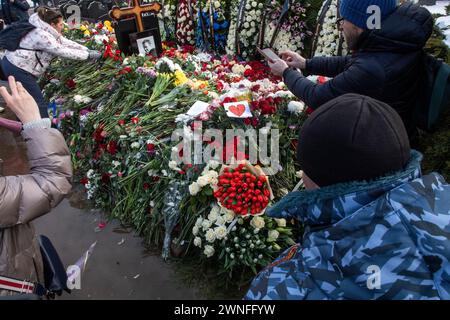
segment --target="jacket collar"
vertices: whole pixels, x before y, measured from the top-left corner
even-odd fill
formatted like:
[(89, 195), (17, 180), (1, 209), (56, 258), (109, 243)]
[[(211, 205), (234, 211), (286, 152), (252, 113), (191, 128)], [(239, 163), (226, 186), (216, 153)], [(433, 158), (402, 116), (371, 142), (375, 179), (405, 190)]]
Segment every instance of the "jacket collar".
[(311, 191), (299, 191), (290, 193), (277, 203), (267, 210), (267, 215), (272, 217), (289, 219), (294, 218), (309, 226), (319, 226), (333, 224), (350, 215), (372, 202), (387, 192), (403, 184), (421, 177), (420, 163), (422, 159), (422, 155), (416, 151), (411, 151), (411, 157), (409, 162), (404, 170), (372, 181), (357, 181), (338, 184)]
[(33, 25), (37, 28), (41, 29), (47, 32), (53, 36), (54, 38), (59, 39), (61, 35), (50, 25), (44, 21), (40, 19), (37, 13), (35, 13), (31, 15), (29, 19), (29, 23)]

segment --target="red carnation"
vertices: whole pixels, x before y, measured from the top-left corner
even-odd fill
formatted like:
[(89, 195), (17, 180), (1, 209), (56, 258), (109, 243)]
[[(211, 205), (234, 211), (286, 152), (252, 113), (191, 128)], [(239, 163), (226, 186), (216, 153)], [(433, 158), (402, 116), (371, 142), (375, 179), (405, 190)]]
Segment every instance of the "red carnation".
[(111, 155), (115, 155), (117, 152), (117, 142), (115, 141), (110, 141), (107, 146), (106, 148), (107, 152), (111, 154)]

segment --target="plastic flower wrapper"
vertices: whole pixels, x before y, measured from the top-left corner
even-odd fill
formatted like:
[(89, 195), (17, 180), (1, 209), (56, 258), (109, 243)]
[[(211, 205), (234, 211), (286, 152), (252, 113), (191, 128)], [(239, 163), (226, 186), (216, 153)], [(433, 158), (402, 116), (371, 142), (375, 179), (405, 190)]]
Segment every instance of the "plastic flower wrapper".
[(172, 237), (172, 232), (179, 219), (179, 207), (184, 194), (186, 190), (185, 183), (174, 180), (170, 184), (164, 200), (165, 205), (163, 209), (163, 213), (165, 229), (165, 233), (162, 252), (162, 256), (164, 260), (168, 259), (170, 255), (170, 249)]

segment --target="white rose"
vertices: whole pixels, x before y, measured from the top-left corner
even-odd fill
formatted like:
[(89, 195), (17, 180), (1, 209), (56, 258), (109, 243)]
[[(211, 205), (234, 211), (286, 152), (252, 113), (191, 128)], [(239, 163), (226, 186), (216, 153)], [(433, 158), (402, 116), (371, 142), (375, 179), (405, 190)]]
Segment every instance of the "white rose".
[(192, 196), (193, 196), (197, 195), (200, 191), (201, 188), (200, 187), (198, 183), (197, 182), (193, 182), (189, 187), (189, 191)]
[(216, 239), (216, 235), (214, 230), (212, 229), (208, 229), (206, 232), (205, 237), (206, 241), (210, 242), (208, 243), (213, 243)]
[(211, 179), (217, 179), (218, 177), (218, 173), (216, 171), (210, 170), (209, 172), (208, 170), (207, 176)]
[(260, 229), (264, 228), (265, 224), (265, 222), (263, 218), (258, 216), (254, 217), (253, 217), (250, 223), (250, 225), (254, 227), (256, 229)]
[(286, 220), (282, 218), (280, 219), (274, 219), (279, 227), (286, 227)]
[(170, 169), (177, 171), (180, 170), (177, 165), (177, 162), (172, 160), (173, 161), (170, 161), (168, 165)]
[(219, 218), (218, 216), (215, 223), (217, 226), (221, 226), (225, 224), (225, 220), (224, 218), (219, 216)]
[(131, 144), (131, 148), (135, 149), (140, 148), (140, 146), (139, 142), (134, 142)]
[(204, 176), (199, 177), (197, 181), (198, 185), (202, 187), (206, 186), (207, 185), (211, 182), (211, 178), (207, 175), (202, 175)]
[(215, 252), (214, 248), (212, 246), (208, 245), (206, 245), (204, 251), (204, 253), (208, 258), (213, 256)]
[(195, 226), (200, 227), (202, 226), (203, 219), (202, 217), (198, 217), (196, 221)]
[(208, 216), (208, 220), (209, 220), (213, 223), (217, 220), (218, 216), (218, 213), (214, 211), (211, 211)]
[(208, 166), (213, 169), (215, 169), (221, 164), (218, 161), (214, 160), (210, 160), (208, 163)]
[(225, 221), (229, 223), (233, 221), (235, 217), (235, 213), (233, 211), (229, 210), (225, 215), (224, 217)]
[(202, 226), (203, 231), (204, 231), (208, 230), (211, 226), (212, 225), (211, 221), (210, 221), (207, 219), (205, 219), (204, 221), (203, 219)]
[(193, 235), (197, 236), (195, 235), (197, 235), (199, 231), (199, 227), (196, 225), (195, 224), (192, 230)]
[(276, 230), (270, 230), (268, 234), (268, 239), (266, 239), (270, 242), (273, 242), (277, 240), (279, 236), (279, 232)]
[(197, 237), (195, 237), (194, 241), (194, 245), (198, 247), (201, 247), (202, 243), (202, 242), (201, 238)]
[(224, 239), (225, 238), (227, 234), (227, 230), (225, 226), (219, 226), (214, 229), (214, 231), (215, 235), (218, 240)]

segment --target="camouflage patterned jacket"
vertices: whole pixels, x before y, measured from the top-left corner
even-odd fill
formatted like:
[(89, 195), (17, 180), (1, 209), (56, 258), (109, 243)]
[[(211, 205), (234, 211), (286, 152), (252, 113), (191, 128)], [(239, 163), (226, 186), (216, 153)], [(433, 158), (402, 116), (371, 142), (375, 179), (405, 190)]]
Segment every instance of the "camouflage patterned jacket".
[(271, 265), (264, 270), (255, 278), (245, 299), (429, 299), (450, 299), (450, 187), (441, 176), (435, 173), (425, 176), (421, 175), (420, 163), (422, 156), (413, 150), (410, 162), (404, 171), (369, 183), (357, 182), (336, 185), (312, 191), (295, 192), (288, 195), (268, 211), (268, 215), (279, 218), (295, 218), (304, 223), (306, 228), (302, 243), (287, 250)]

